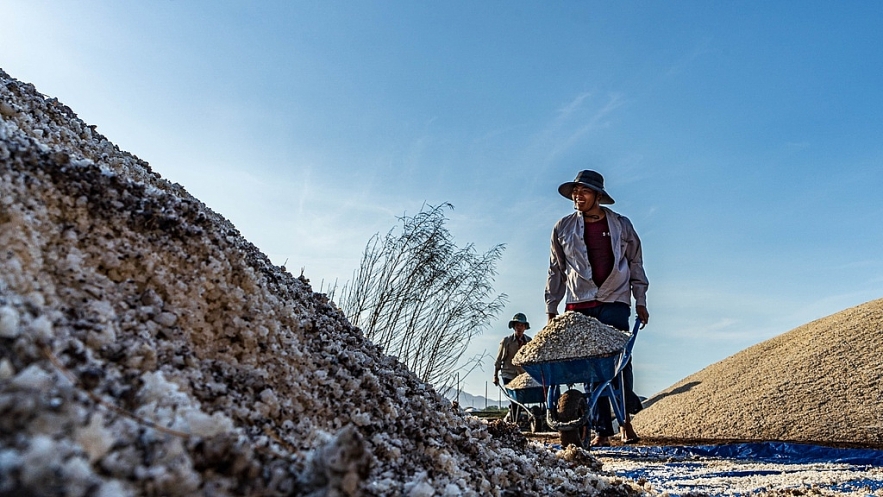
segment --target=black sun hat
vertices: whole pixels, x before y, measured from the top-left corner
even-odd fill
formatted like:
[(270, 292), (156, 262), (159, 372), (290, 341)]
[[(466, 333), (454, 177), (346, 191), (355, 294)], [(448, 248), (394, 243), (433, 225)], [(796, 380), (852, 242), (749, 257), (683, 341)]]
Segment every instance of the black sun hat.
[(615, 203), (611, 196), (604, 190), (604, 183), (603, 176), (599, 173), (589, 170), (583, 170), (578, 173), (574, 181), (564, 183), (558, 187), (559, 193), (564, 197), (572, 200), (572, 192), (575, 186), (579, 185), (587, 187), (601, 194), (599, 201), (600, 204), (613, 204)]

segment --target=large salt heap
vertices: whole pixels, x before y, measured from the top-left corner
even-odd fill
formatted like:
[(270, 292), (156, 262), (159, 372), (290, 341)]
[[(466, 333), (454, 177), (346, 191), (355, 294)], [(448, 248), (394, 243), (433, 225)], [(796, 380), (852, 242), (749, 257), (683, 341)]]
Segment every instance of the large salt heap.
[(883, 305), (881, 298), (806, 324), (744, 350), (687, 377), (647, 401), (647, 408), (635, 416), (632, 424), (642, 437), (697, 441), (768, 440), (811, 442), (826, 444), (851, 444), (883, 448)]
[(176, 185), (161, 179), (145, 162), (117, 148), (58, 101), (39, 94), (32, 85), (16, 81), (0, 70), (0, 495), (118, 496), (177, 495), (246, 496), (269, 495), (639, 495), (644, 491), (635, 484), (596, 473), (592, 456), (572, 448), (555, 454), (504, 429), (453, 411), (447, 401), (367, 340), (322, 295), (313, 293), (307, 281), (275, 266), (228, 222)]

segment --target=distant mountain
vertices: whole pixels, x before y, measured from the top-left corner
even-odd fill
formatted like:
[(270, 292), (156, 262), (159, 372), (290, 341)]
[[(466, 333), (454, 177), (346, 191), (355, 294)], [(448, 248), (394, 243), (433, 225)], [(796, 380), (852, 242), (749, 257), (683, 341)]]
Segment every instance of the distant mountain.
[[(461, 390), (458, 392), (454, 387), (442, 392), (443, 396), (451, 401), (458, 400), (461, 408), (473, 407), (479, 409), (483, 409), (487, 407), (498, 407), (501, 405), (500, 398), (490, 399), (483, 396), (477, 396)], [(503, 407), (508, 407), (509, 403), (508, 399), (500, 394)], [(500, 392), (496, 388), (495, 392)]]

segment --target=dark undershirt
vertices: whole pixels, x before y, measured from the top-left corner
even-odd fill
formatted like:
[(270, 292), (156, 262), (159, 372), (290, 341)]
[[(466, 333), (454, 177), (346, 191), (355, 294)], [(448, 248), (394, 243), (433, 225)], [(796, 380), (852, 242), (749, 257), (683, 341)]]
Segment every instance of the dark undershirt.
[(600, 287), (610, 274), (612, 272), (614, 260), (609, 227), (606, 215), (605, 218), (593, 223), (585, 222), (584, 238), (587, 248), (588, 259), (592, 269), (592, 278), (597, 287)]

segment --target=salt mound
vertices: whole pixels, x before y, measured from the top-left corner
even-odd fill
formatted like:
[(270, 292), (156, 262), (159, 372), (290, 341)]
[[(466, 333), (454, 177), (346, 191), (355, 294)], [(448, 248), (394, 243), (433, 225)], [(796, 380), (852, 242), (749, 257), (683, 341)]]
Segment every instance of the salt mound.
[(527, 373), (522, 373), (513, 379), (508, 383), (503, 386), (506, 388), (512, 390), (520, 390), (532, 388), (540, 388), (543, 386)]
[(130, 496), (389, 495), (639, 495), (638, 485), (602, 475), (575, 461), (573, 454), (553, 453), (535, 443), (512, 446), (492, 435), (484, 422), (456, 411), (440, 395), (363, 337), (324, 295), (313, 293), (307, 279), (275, 266), (228, 222), (178, 186), (161, 179), (145, 162), (117, 148), (58, 101), (0, 73), (0, 495)]
[(535, 364), (603, 356), (622, 350), (630, 338), (629, 334), (600, 322), (596, 319), (577, 312), (568, 311), (555, 317), (530, 341), (519, 349), (512, 362), (516, 365)]
[(883, 299), (869, 302), (809, 323), (744, 350), (684, 379), (645, 402), (646, 408), (633, 418), (633, 426), (642, 437), (700, 440), (771, 440), (828, 443), (850, 443), (883, 448), (883, 314)]

